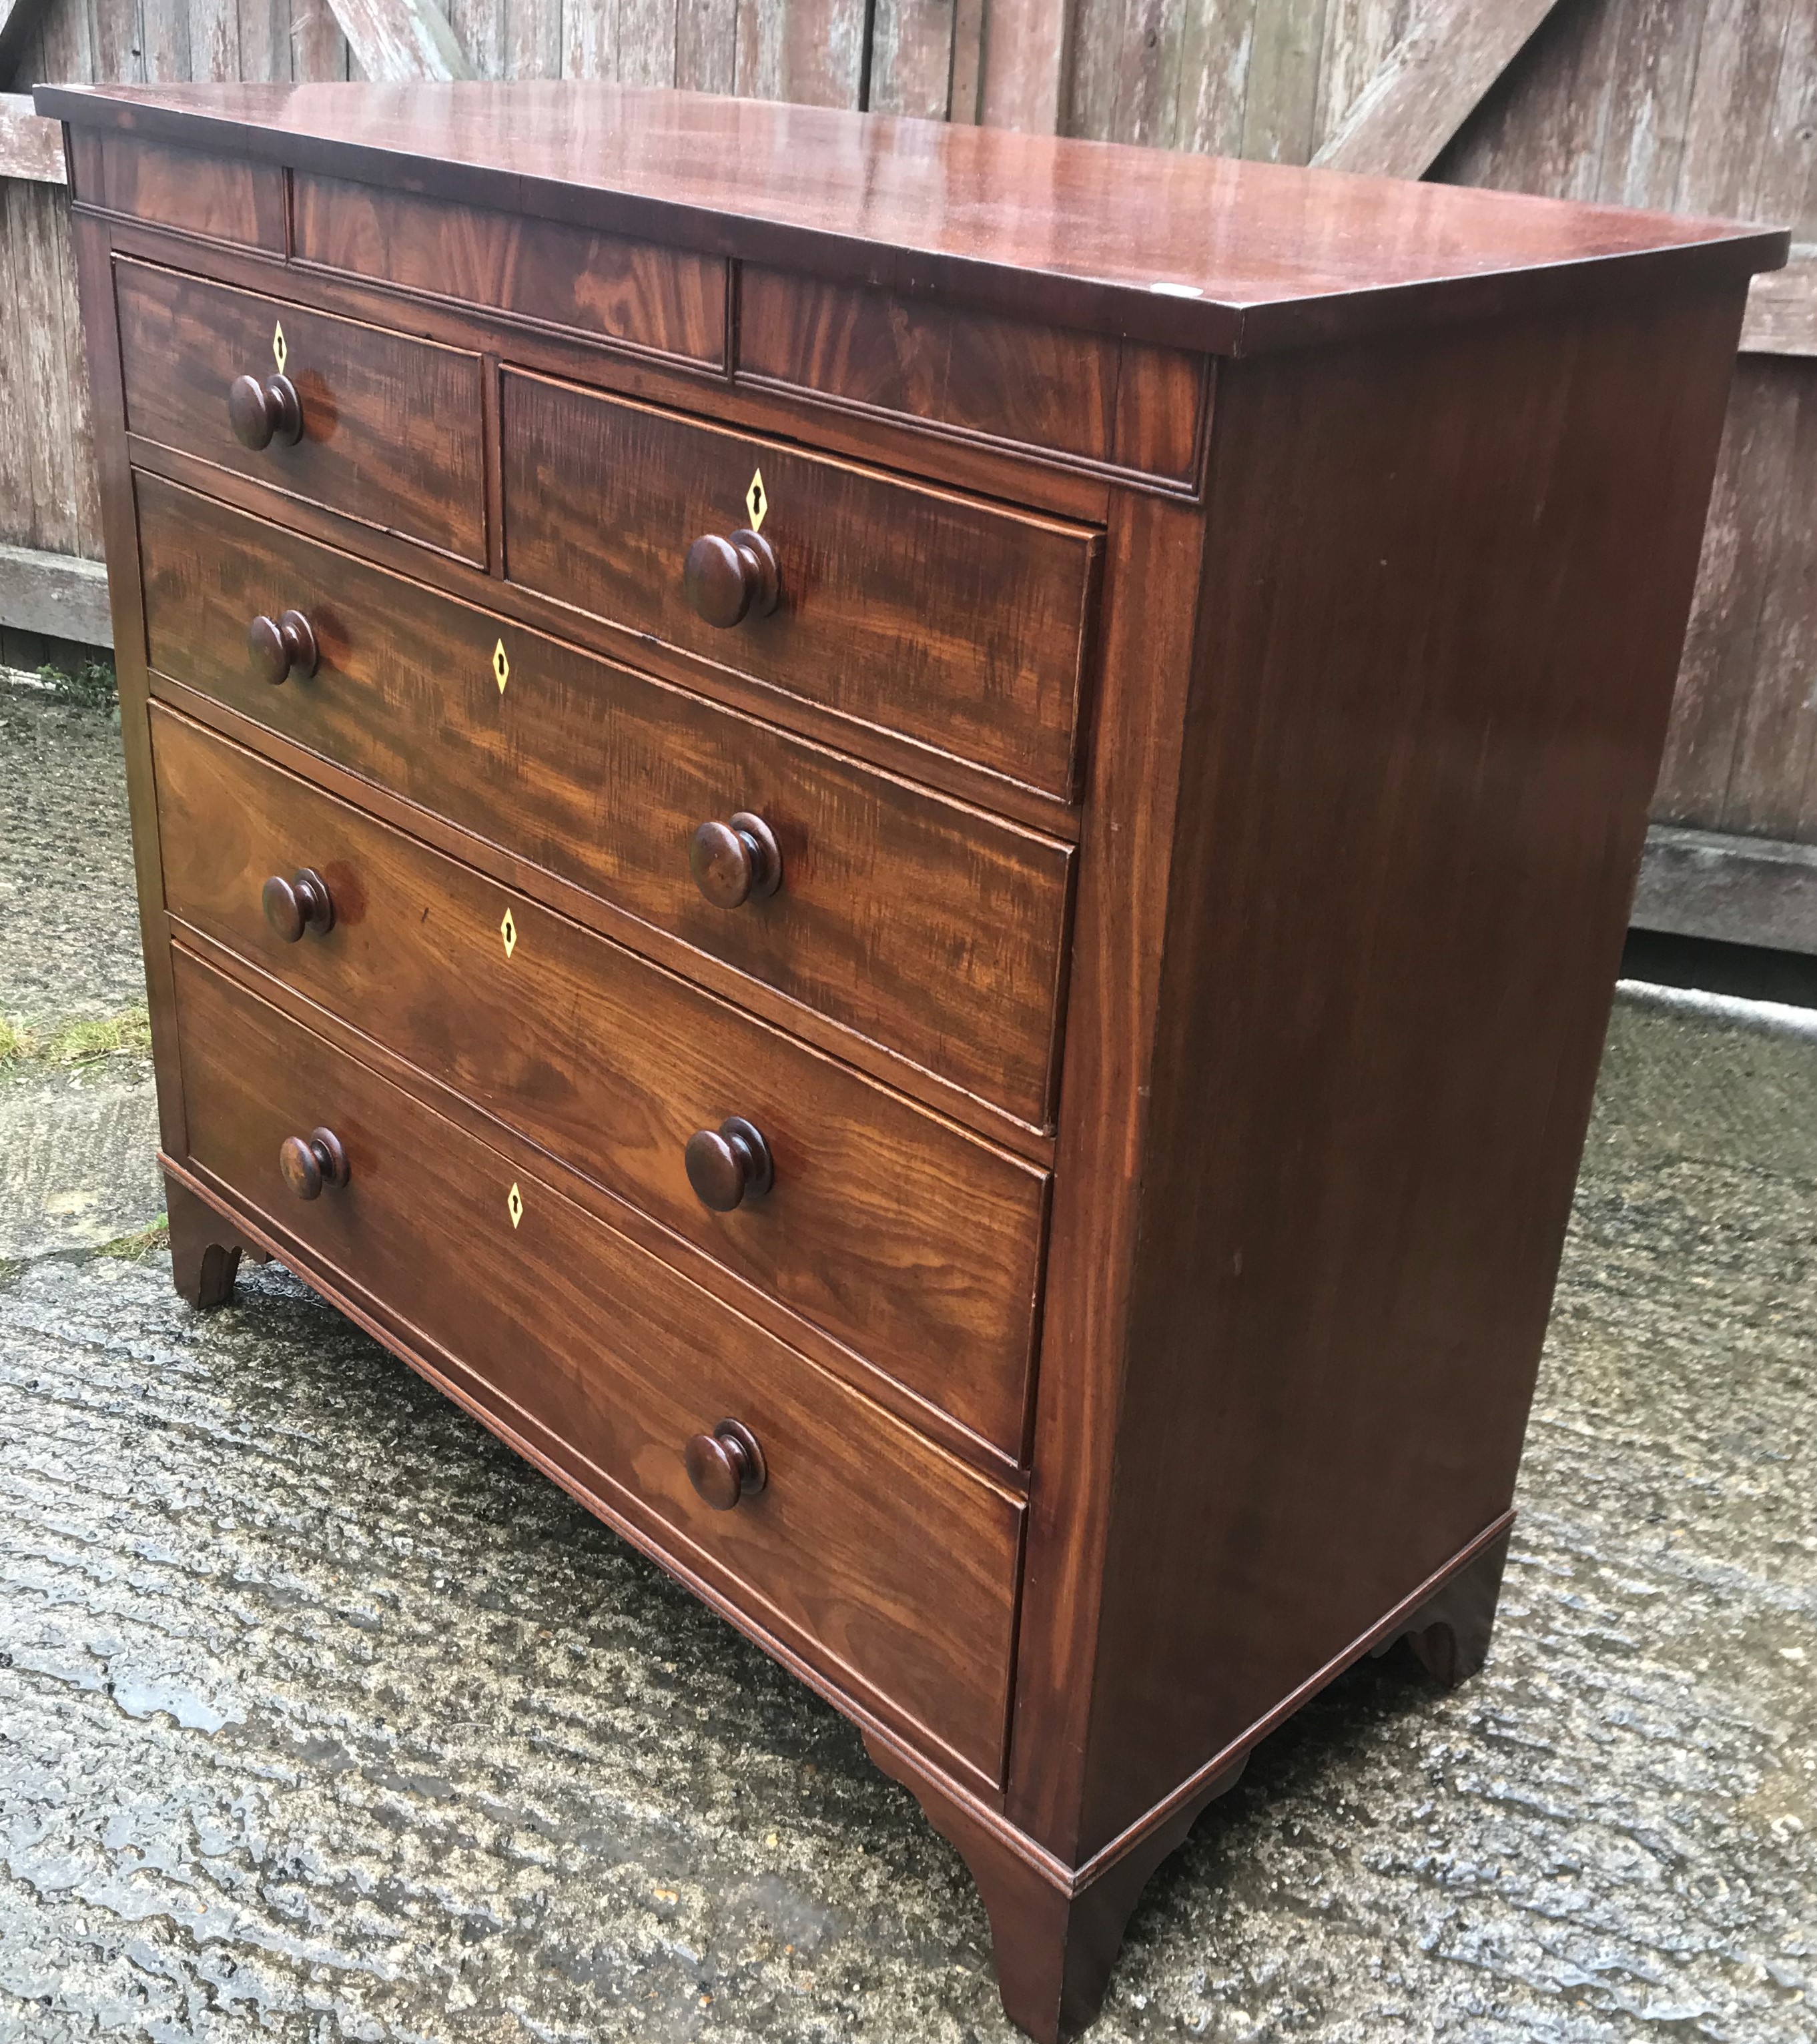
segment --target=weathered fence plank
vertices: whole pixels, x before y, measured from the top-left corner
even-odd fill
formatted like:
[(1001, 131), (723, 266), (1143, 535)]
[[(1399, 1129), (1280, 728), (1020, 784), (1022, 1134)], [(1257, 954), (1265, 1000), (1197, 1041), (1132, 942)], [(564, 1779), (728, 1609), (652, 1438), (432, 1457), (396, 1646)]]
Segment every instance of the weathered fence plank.
[(1067, 0), (990, 0), (984, 28), (979, 122), (1028, 133), (1051, 133), (1059, 130), (1068, 89), (1073, 15)]
[(1556, 0), (1430, 0), (1312, 160), (1321, 166), (1363, 174), (1415, 178), (1429, 170), (1469, 116), (1556, 3)]
[(39, 117), (33, 110), (29, 95), (0, 94), (0, 177), (60, 185), (67, 180), (60, 125)]
[(1656, 824), (1650, 832), (1632, 920), (1642, 928), (1733, 942), (1742, 932), (1750, 943), (1817, 953), (1817, 847)]
[(1746, 362), (1738, 369), (1705, 533), (1697, 591), (1688, 629), (1673, 718), (1655, 799), (1654, 815), (1661, 820), (1721, 828), (1728, 816), (1733, 774), (1748, 701), (1759, 674), (1760, 623), (1771, 583), (1786, 551), (1788, 513), (1794, 486), (1792, 464), (1800, 406), (1800, 386), (1809, 374), (1788, 364)]
[(9, 83), (24, 56), (33, 36), (36, 34), (47, 0), (0, 0), (0, 86)]
[(112, 634), (105, 565), (98, 561), (0, 544), (0, 622), (8, 628), (91, 645), (111, 645)]
[(1758, 278), (1751, 288), (1741, 343), (1742, 353), (1817, 356), (1817, 251), (1805, 244), (1795, 244), (1792, 260), (1783, 271)]
[(391, 81), (461, 79), (478, 75), (445, 17), (428, 0), (331, 0), (333, 13), (351, 56), (368, 79)]
[(872, 110), (935, 119), (946, 118), (951, 100), (955, 24), (954, 0), (876, 0), (868, 103)]

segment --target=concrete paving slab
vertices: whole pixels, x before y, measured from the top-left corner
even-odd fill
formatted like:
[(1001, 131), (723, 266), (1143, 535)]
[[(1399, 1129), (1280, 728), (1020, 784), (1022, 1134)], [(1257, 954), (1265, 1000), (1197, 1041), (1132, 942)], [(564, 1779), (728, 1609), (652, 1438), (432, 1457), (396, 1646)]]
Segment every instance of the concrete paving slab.
[[(302, 2038), (1003, 2039), (980, 1911), (958, 1862), (834, 1716), (280, 1270), (255, 1272), (223, 1314), (195, 1316), (169, 1293), (161, 1260), (37, 1263), (0, 1293), (0, 2036), (214, 2038), (248, 2020)], [(1817, 1446), (1809, 1362), (1817, 1204), (1792, 1179), (1658, 1151), (1583, 1186), (1522, 1487), (1523, 1513), (1490, 1668), (1453, 1696), (1396, 1666), (1359, 1669), (1265, 1748), (1237, 1795), (1208, 1815), (1139, 1912), (1098, 2038), (1603, 2038), (1676, 2034), (1778, 2043), (1817, 2037)]]
[(120, 733), (112, 718), (0, 677), (0, 1016), (42, 1029), (75, 1018), (110, 1016), (144, 1003), (145, 992), (137, 923)]
[(142, 1231), (158, 1222), (164, 1212), (162, 1181), (155, 1162), (159, 1139), (156, 1107), (148, 1060), (109, 1058), (92, 1070), (44, 1070), (29, 1064), (10, 1077), (0, 1077), (0, 1263), (99, 1245)]

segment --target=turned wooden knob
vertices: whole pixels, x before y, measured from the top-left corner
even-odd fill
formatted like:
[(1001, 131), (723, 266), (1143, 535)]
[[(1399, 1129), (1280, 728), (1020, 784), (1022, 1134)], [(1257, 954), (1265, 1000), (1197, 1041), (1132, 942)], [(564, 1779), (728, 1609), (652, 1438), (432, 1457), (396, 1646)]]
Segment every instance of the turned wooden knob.
[(776, 839), (763, 819), (750, 812), (734, 813), (729, 823), (711, 820), (700, 824), (693, 834), (689, 849), (690, 870), (703, 896), (715, 906), (728, 909), (774, 893), (782, 882), (782, 859)]
[(691, 1136), (685, 1150), (685, 1165), (690, 1182), (703, 1204), (714, 1212), (733, 1211), (746, 1200), (761, 1197), (771, 1189), (774, 1181), (773, 1160), (764, 1138), (752, 1123), (735, 1116), (722, 1123), (718, 1129), (701, 1129)]
[(227, 399), (230, 426), (237, 441), (254, 451), (266, 448), (275, 440), (283, 444), (294, 444), (302, 438), (303, 422), (300, 399), (294, 385), (283, 375), (273, 375), (261, 380), (247, 374), (237, 378), (229, 386)]
[(298, 943), (307, 931), (325, 936), (334, 925), (333, 905), (326, 884), (318, 872), (306, 867), (287, 878), (275, 874), (266, 880), (262, 892), (263, 909), (268, 924), (283, 941)]
[(306, 677), (315, 674), (320, 654), (314, 632), (306, 617), (298, 610), (287, 609), (276, 620), (262, 613), (252, 619), (248, 632), (248, 647), (259, 678), (273, 686), (282, 684), (293, 671)]
[(773, 548), (756, 532), (742, 528), (726, 537), (711, 534), (698, 538), (687, 550), (683, 568), (683, 590), (691, 606), (706, 623), (720, 628), (730, 628), (750, 614), (763, 616), (775, 611), (780, 597), (780, 570)]
[(749, 1430), (735, 1420), (722, 1420), (710, 1433), (699, 1433), (690, 1439), (685, 1448), (685, 1464), (691, 1484), (705, 1502), (715, 1511), (731, 1510), (742, 1496), (761, 1492), (767, 1481), (767, 1470), (761, 1448)]
[(311, 1201), (320, 1196), (325, 1184), (344, 1187), (348, 1181), (351, 1171), (343, 1145), (331, 1130), (318, 1127), (308, 1137), (292, 1136), (283, 1141), (279, 1151), (279, 1166), (287, 1187), (299, 1200)]

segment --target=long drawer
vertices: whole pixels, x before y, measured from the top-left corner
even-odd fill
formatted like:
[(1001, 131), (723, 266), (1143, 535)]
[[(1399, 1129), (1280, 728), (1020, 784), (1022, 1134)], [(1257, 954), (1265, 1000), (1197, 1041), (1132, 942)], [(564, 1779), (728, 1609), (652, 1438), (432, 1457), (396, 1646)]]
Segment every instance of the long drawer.
[[(119, 262), (114, 275), (128, 428), (133, 432), (480, 565), (486, 560), (483, 407), (479, 356), (142, 263)], [(299, 411), (299, 437), (291, 440), (281, 420), (263, 446), (243, 445), (229, 415), (229, 390), (243, 377), (264, 387), (279, 376), (287, 380)]]
[[(502, 467), (506, 571), (510, 580), (876, 726), (897, 730), (1047, 792), (1070, 795), (1099, 541), (1090, 531), (927, 488), (787, 445), (537, 377), (507, 372), (501, 381)], [(778, 582), (773, 609), (755, 597), (737, 623), (708, 622), (690, 605), (684, 571), (693, 545), (755, 527), (773, 559)]]
[[(1049, 1114), (1068, 889), (1069, 847), (529, 631), (157, 478), (137, 478), (148, 647), (152, 665), (321, 755), (568, 879), (1029, 1121), (1041, 1124)], [(706, 900), (690, 874), (689, 843), (699, 824), (758, 813), (781, 851), (780, 888), (729, 910)], [(248, 622), (295, 608), (310, 620), (319, 659), (277, 685), (260, 678), (248, 647)]]
[[(713, 1582), (749, 1616), (857, 1695), (906, 1717), (993, 1781), (1001, 1774), (1022, 1507), (902, 1424), (541, 1182), (179, 948), (174, 962), (191, 1166), (250, 1208), (323, 1274), (406, 1335), (422, 1358), (669, 1555)], [(690, 1441), (729, 1420), (749, 1430), (768, 1479), (727, 1509), (711, 1509), (691, 1485), (684, 1460)], [(287, 1139), (306, 1143), (329, 1130), (345, 1158), (346, 1181), (298, 1197), (279, 1163)]]
[[(166, 905), (171, 914), (342, 1018), (780, 1299), (1013, 1456), (1021, 1452), (1040, 1269), (1047, 1175), (605, 940), (155, 704), (152, 713)], [(756, 1128), (772, 1160), (774, 1185), (722, 1212), (702, 1204), (683, 1163), (689, 1139), (737, 1116)], [(268, 878), (291, 882), (300, 868), (317, 873), (328, 891), (328, 914), (280, 934), (260, 905)]]

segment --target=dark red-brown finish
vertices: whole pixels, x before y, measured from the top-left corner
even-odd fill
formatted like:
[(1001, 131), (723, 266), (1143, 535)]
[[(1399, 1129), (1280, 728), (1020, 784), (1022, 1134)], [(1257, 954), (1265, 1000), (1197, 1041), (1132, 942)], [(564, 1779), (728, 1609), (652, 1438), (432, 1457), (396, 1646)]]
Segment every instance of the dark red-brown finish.
[(760, 1131), (742, 1116), (730, 1116), (714, 1129), (699, 1129), (689, 1139), (684, 1155), (688, 1180), (703, 1204), (714, 1212), (731, 1212), (748, 1201), (760, 1199), (771, 1190), (776, 1179), (771, 1151)]
[(320, 1198), (325, 1186), (341, 1187), (348, 1183), (349, 1167), (345, 1149), (332, 1130), (324, 1127), (314, 1129), (308, 1136), (290, 1135), (279, 1146), (279, 1167), (286, 1185), (298, 1200), (307, 1201)]
[(472, 86), (414, 82), (349, 94), (336, 84), (37, 87), (38, 110), (81, 125), (95, 125), (537, 217), (570, 221), (803, 271), (1180, 348), (1234, 354), (1615, 294), (1739, 279), (1785, 259), (1786, 235), (1735, 225), (1434, 184), (1421, 185), (978, 127), (857, 116), (843, 110), (564, 80)]
[[(1144, 1881), (1269, 1732), (1352, 1662), (1401, 1643), (1440, 1681), (1465, 1679), (1488, 1651), (1519, 1457), (1672, 690), (1748, 278), (1785, 254), (1775, 232), (687, 94), (529, 85), (40, 91), (69, 118), (177, 1281), (198, 1303), (223, 1297), (241, 1253), (268, 1243), (845, 1709), (976, 1875), (1007, 2010), (1044, 2044), (1091, 2021)], [(227, 428), (229, 384), (295, 378), (303, 438), (248, 451)], [(333, 896), (333, 928), (303, 943), (256, 905), (306, 859)], [(314, 675), (246, 624), (295, 605), (314, 631)], [(332, 1127), (352, 1173), (331, 1197), (294, 1197), (279, 1152), (310, 1182)], [(170, 152), (214, 152), (187, 210)], [(321, 437), (335, 388), (358, 432)], [(287, 179), (294, 248), (270, 230)]]
[[(153, 668), (599, 896), (639, 925), (654, 926), (1038, 1125), (1049, 1118), (1071, 848), (610, 664), (148, 477), (138, 478), (146, 639)], [(749, 809), (774, 836), (784, 883), (730, 915), (704, 898), (689, 869), (690, 840), (700, 823)], [(248, 670), (244, 618), (284, 600), (298, 601), (311, 619), (321, 654), (314, 680), (271, 690)], [(502, 692), (494, 663), (501, 644), (509, 662)]]
[(248, 645), (256, 674), (269, 686), (280, 686), (293, 672), (306, 678), (314, 674), (319, 663), (319, 650), (313, 628), (304, 613), (289, 609), (275, 619), (260, 613), (253, 618), (248, 629)]
[[(485, 511), (479, 359), (474, 355), (318, 313), (279, 298), (227, 289), (141, 263), (116, 265), (115, 283), (129, 428), (151, 440), (231, 469), (276, 491), (297, 494), (468, 560), (483, 563)], [(252, 437), (242, 438), (229, 393), (250, 386), (261, 394), (256, 421), (245, 396), (240, 402)], [(301, 438), (283, 437), (287, 388), (302, 414)], [(274, 428), (262, 441), (254, 428), (269, 418)]]
[[(363, 1311), (371, 1324), (664, 1558), (714, 1586), (759, 1635), (782, 1644), (973, 1785), (987, 1788), (1001, 1777), (1021, 1508), (1018, 1502), (558, 1193), (177, 947), (174, 955), (191, 1139), (183, 1166), (194, 1182), (225, 1197), (299, 1270)], [(762, 1443), (770, 1480), (733, 1512), (711, 1512), (687, 1479), (685, 1443), (732, 1415)], [(348, 1182), (314, 1201), (296, 1199), (279, 1162), (287, 1135), (331, 1123), (348, 1161)]]
[(687, 1443), (684, 1454), (687, 1477), (697, 1493), (714, 1511), (729, 1511), (737, 1506), (743, 1497), (760, 1493), (768, 1481), (767, 1466), (760, 1445), (749, 1429), (734, 1420), (722, 1420), (711, 1432), (696, 1433)]
[(275, 374), (260, 379), (248, 374), (237, 376), (228, 387), (227, 402), (229, 425), (241, 446), (256, 451), (274, 444), (292, 447), (302, 438), (303, 424), (301, 402), (295, 388), (287, 376)]
[(737, 812), (726, 822), (707, 821), (697, 827), (689, 843), (689, 867), (700, 893), (711, 904), (723, 909), (734, 909), (753, 900), (763, 900), (776, 892), (783, 879), (781, 855), (772, 832), (761, 818), (749, 812)]
[(298, 943), (307, 932), (325, 936), (334, 926), (334, 905), (327, 882), (314, 869), (302, 868), (291, 876), (272, 875), (265, 881), (260, 893), (264, 919), (280, 939), (288, 943)]
[(449, 298), (717, 367), (726, 360), (726, 261), (550, 221), (480, 213), (395, 188), (302, 176), (294, 182), (292, 215), (298, 260), (385, 281), (412, 292)]
[(1207, 378), (1203, 356), (898, 295), (745, 265), (741, 280), (738, 367), (745, 377), (830, 399), (872, 414), (900, 417), (965, 436), (1188, 484), (1195, 478)]
[(730, 629), (749, 616), (767, 617), (776, 609), (781, 597), (780, 570), (771, 544), (754, 531), (742, 528), (727, 536), (706, 534), (692, 542), (683, 560), (683, 590), (691, 607), (703, 621), (719, 629)]
[(90, 129), (77, 131), (71, 136), (75, 194), (84, 205), (230, 244), (239, 243), (281, 255), (285, 245), (284, 174), (271, 165), (220, 156), (123, 134)]
[[(909, 485), (870, 471), (545, 379), (507, 373), (502, 388), (503, 501), (510, 579), (844, 713), (961, 753), (1008, 777), (1053, 793), (1070, 793), (1097, 548), (1091, 533)], [(717, 583), (726, 604), (711, 622), (699, 610), (679, 564), (700, 536), (739, 521), (760, 478), (765, 511), (761, 540), (776, 561), (781, 601), (766, 616), (754, 600), (732, 631), (731, 571)]]
[[(167, 908), (187, 928), (400, 1055), (419, 1085), (425, 1072), (635, 1208), (755, 1291), (806, 1320), (1017, 1462), (1023, 1443), (1045, 1216), (1046, 1174), (488, 878), (155, 705), (156, 762)], [(765, 1197), (721, 1216), (701, 1204), (684, 1168), (689, 1138), (736, 1113), (760, 1128), (780, 1170)], [(300, 855), (312, 859), (341, 912), (326, 939), (291, 943), (260, 912), (264, 880)], [(508, 909), (516, 937), (507, 958), (501, 928)], [(875, 1396), (889, 1393), (866, 1370), (860, 1379)]]

